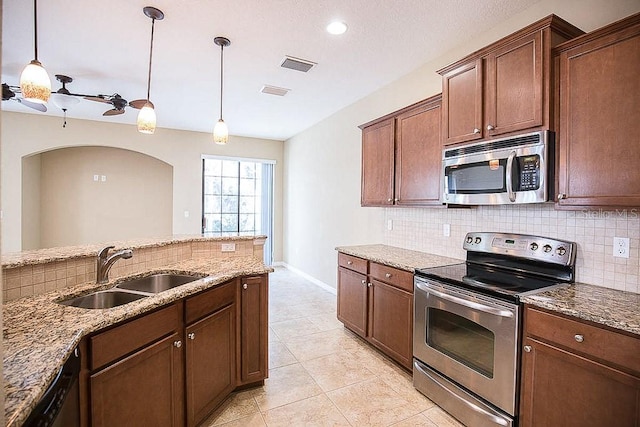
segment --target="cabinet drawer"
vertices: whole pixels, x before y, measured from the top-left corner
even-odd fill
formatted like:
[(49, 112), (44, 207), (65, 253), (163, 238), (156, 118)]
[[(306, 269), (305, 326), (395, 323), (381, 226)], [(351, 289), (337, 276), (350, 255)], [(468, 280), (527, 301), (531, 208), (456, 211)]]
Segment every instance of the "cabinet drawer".
[(380, 264), (372, 262), (370, 264), (370, 271), (369, 275), (373, 278), (390, 284), (407, 291), (413, 293), (413, 274), (409, 272)]
[(90, 342), (91, 348), (90, 369), (95, 370), (110, 363), (179, 329), (181, 324), (181, 304), (175, 304), (151, 313), (125, 323), (91, 337)]
[(544, 312), (528, 307), (525, 316), (525, 328), (527, 336), (534, 336), (551, 343), (612, 363), (640, 374), (640, 339), (556, 315)]
[(185, 302), (185, 323), (189, 324), (235, 302), (237, 289), (237, 280), (234, 280), (217, 286), (189, 298)]
[(364, 259), (342, 253), (338, 253), (338, 265), (351, 270), (353, 270), (363, 274), (367, 274), (367, 267), (368, 261)]

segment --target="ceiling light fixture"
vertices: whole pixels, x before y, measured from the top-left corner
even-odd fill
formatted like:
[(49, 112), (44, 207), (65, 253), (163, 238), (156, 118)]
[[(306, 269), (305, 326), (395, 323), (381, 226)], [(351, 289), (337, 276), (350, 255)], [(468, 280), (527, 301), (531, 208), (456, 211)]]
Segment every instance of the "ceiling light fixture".
[(77, 97), (72, 95), (66, 87), (66, 83), (70, 83), (74, 80), (70, 77), (65, 75), (56, 74), (55, 76), (58, 81), (62, 84), (62, 88), (55, 92), (51, 94), (51, 98), (54, 104), (62, 110), (64, 115), (63, 120), (63, 128), (65, 128), (67, 123), (66, 119), (66, 115), (69, 108), (74, 106), (80, 102), (80, 99)]
[(23, 70), (20, 77), (20, 88), (25, 101), (41, 104), (46, 104), (51, 94), (51, 81), (46, 71), (42, 65), (38, 60), (37, 18), (37, 0), (34, 0), (34, 58)]
[(326, 26), (326, 31), (329, 33), (335, 35), (339, 35), (344, 34), (347, 30), (347, 25), (343, 22), (339, 21), (335, 21)]
[(220, 63), (220, 117), (214, 128), (213, 137), (215, 143), (221, 145), (226, 145), (229, 138), (228, 128), (222, 117), (223, 95), (223, 54), (224, 48), (230, 45), (230, 40), (224, 37), (214, 37), (214, 43), (220, 47), (221, 56)]
[(137, 119), (137, 126), (139, 132), (147, 134), (153, 134), (156, 127), (156, 116), (153, 103), (150, 100), (151, 71), (152, 67), (152, 58), (155, 20), (162, 20), (164, 17), (164, 13), (155, 7), (148, 6), (143, 8), (144, 14), (152, 20), (150, 49), (148, 75), (147, 94), (147, 98), (131, 101), (129, 105), (134, 108), (140, 109)]

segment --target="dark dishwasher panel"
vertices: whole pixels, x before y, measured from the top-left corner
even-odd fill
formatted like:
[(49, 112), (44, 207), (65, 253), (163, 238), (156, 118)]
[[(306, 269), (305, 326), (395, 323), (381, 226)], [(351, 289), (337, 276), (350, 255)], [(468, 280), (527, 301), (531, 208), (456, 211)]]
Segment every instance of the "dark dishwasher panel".
[(79, 397), (79, 391), (78, 380), (80, 369), (80, 359), (79, 350), (76, 348), (72, 353), (67, 361), (60, 370), (47, 390), (26, 421), (23, 427), (76, 427), (80, 425)]

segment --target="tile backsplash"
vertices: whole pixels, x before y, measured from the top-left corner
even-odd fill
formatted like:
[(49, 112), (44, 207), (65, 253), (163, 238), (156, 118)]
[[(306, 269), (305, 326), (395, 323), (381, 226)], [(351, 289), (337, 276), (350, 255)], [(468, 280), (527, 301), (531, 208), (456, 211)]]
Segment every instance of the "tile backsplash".
[[(461, 246), (466, 232), (477, 231), (508, 232), (544, 236), (576, 242), (578, 247), (576, 263), (576, 281), (640, 294), (640, 253), (640, 210), (634, 209), (607, 211), (598, 210), (568, 211), (556, 211), (552, 204), (513, 206), (483, 206), (472, 208), (385, 208), (384, 244), (422, 251), (463, 259), (467, 256)], [(626, 237), (630, 239), (630, 255), (628, 259), (613, 257), (613, 237)], [(450, 226), (450, 236), (444, 236), (445, 223)]]

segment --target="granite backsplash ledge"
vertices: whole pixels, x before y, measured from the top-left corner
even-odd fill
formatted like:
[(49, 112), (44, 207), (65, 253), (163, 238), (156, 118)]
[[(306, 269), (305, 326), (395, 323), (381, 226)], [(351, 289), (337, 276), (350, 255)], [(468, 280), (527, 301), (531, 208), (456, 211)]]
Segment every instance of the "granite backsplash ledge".
[[(38, 295), (95, 280), (96, 274), (96, 256), (99, 250), (108, 245), (115, 246), (115, 250), (127, 248), (133, 249), (134, 255), (131, 259), (121, 259), (114, 264), (109, 274), (111, 278), (128, 276), (159, 268), (166, 265), (192, 259), (219, 259), (251, 256), (259, 259), (263, 259), (263, 250), (266, 236), (235, 236), (213, 237), (191, 236), (174, 236), (156, 239), (141, 239), (111, 242), (103, 244), (65, 247), (26, 251), (2, 255), (2, 269), (3, 301), (7, 302), (23, 297)], [(233, 244), (233, 251), (223, 250), (223, 245)]]

